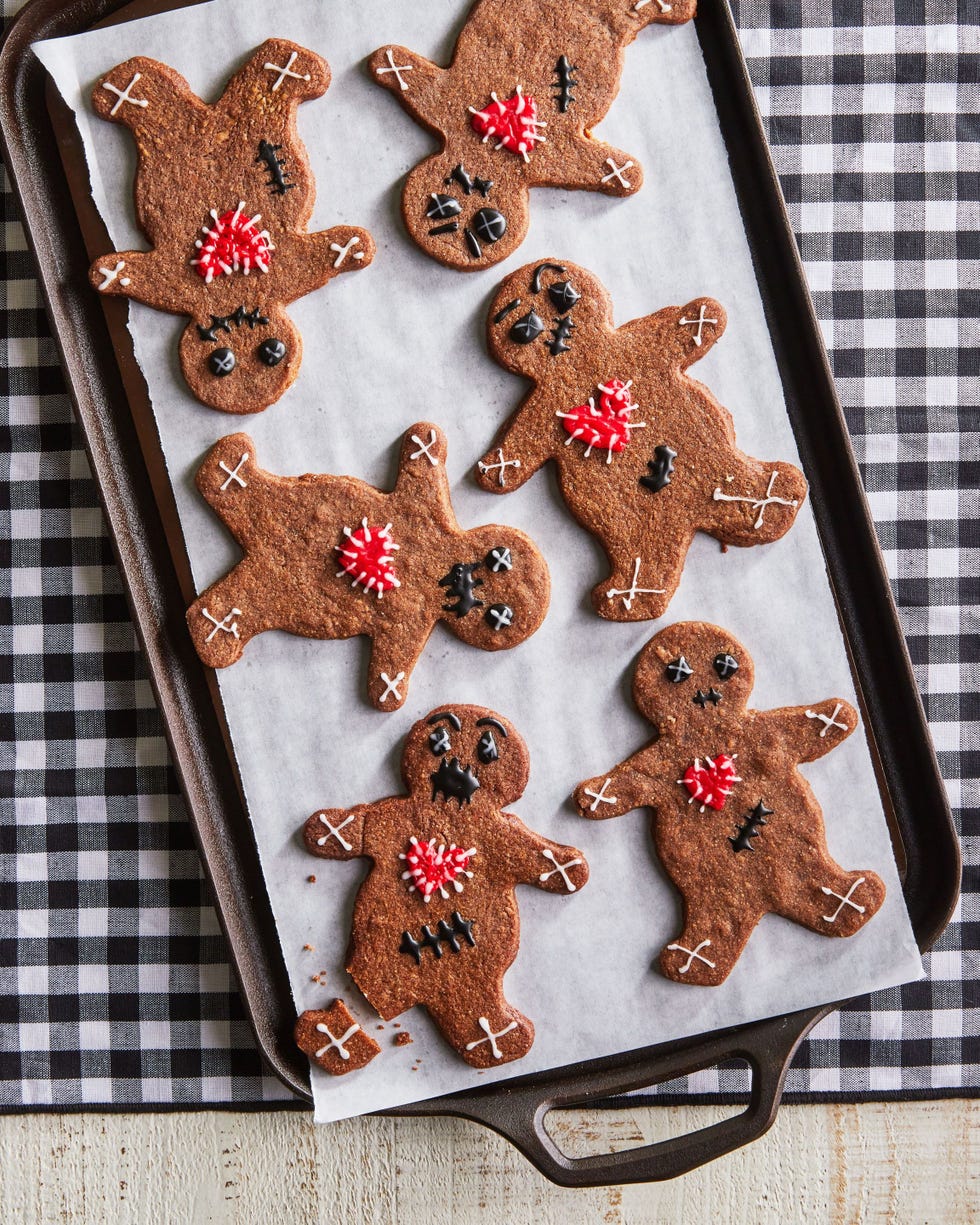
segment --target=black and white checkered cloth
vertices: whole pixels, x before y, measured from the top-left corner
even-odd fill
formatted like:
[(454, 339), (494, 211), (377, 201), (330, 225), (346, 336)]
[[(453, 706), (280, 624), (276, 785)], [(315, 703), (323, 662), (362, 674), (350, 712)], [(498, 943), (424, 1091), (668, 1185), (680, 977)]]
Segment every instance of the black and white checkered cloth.
[[(977, 1093), (980, 1088), (980, 492), (980, 4), (967, 0), (735, 0), (736, 17), (808, 274), (962, 838), (965, 866), (962, 907), (927, 963), (929, 978), (829, 1016), (805, 1043), (787, 1082), (791, 1094), (843, 1098)], [(0, 489), (0, 1107), (271, 1102), (286, 1095), (255, 1053), (199, 866), (35, 282), (7, 179), (3, 192)], [(737, 1073), (710, 1071), (691, 1079), (687, 1090), (714, 1094), (744, 1087)]]

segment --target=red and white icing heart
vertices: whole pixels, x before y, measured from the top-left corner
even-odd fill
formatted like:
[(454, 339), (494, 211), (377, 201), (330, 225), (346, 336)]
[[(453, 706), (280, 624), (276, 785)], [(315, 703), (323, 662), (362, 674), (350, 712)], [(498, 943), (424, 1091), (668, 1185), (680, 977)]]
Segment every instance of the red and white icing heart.
[(606, 463), (611, 463), (613, 452), (621, 452), (632, 440), (631, 430), (645, 428), (646, 422), (631, 421), (631, 415), (640, 407), (632, 403), (630, 393), (632, 381), (624, 382), (619, 379), (612, 379), (598, 386), (599, 396), (598, 405), (593, 395), (586, 404), (578, 406), (567, 412), (558, 411), (556, 415), (561, 418), (564, 429), (570, 436), (566, 441), (566, 447), (577, 439), (586, 444), (585, 457), (590, 456), (593, 447), (607, 451)]
[(477, 848), (462, 850), (452, 843), (447, 847), (443, 844), (437, 844), (435, 839), (420, 841), (412, 836), (407, 852), (399, 854), (399, 859), (406, 863), (406, 869), (400, 877), (408, 883), (409, 892), (418, 892), (423, 902), (428, 903), (434, 892), (438, 891), (443, 899), (450, 898), (445, 886), (451, 886), (458, 894), (463, 891), (463, 882), (460, 877), (472, 878), (474, 872), (467, 870)]
[(261, 219), (261, 213), (248, 218), (245, 214), (245, 202), (240, 200), (237, 208), (219, 215), (215, 209), (211, 209), (212, 224), (201, 227), (204, 238), (194, 241), (199, 253), (190, 263), (208, 284), (217, 276), (241, 271), (247, 276), (254, 267), (264, 274), (268, 271), (274, 246), (266, 230), (256, 228)]
[(737, 774), (733, 757), (723, 753), (712, 758), (706, 757), (702, 766), (701, 759), (695, 759), (694, 763), (688, 767), (679, 783), (685, 787), (691, 796), (689, 803), (700, 802), (702, 813), (706, 806), (716, 810), (721, 810), (735, 783), (743, 781)]
[(534, 97), (523, 95), (519, 85), (514, 95), (504, 101), (500, 101), (496, 93), (491, 94), (492, 102), (482, 111), (470, 106), (472, 128), (483, 138), (484, 143), (496, 138), (495, 149), (505, 148), (529, 161), (528, 154), (536, 144), (545, 142), (545, 137), (537, 130), (548, 125), (537, 120), (537, 107)]
[(384, 592), (399, 587), (400, 583), (395, 573), (393, 552), (401, 547), (392, 539), (390, 522), (383, 527), (371, 525), (364, 517), (360, 528), (353, 531), (345, 526), (343, 530), (345, 539), (343, 543), (334, 547), (340, 555), (341, 571), (337, 572), (337, 577), (352, 576), (351, 587), (363, 586), (366, 591), (376, 591), (379, 600)]

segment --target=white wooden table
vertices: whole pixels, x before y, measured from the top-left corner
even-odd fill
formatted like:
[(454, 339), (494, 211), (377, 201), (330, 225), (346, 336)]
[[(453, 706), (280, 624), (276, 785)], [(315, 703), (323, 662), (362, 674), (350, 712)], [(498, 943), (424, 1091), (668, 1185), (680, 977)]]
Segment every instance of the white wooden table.
[[(270, 1225), (404, 1222), (408, 1225), (578, 1225), (579, 1221), (616, 1225), (802, 1222), (963, 1223), (980, 1219), (980, 1100), (850, 1106), (783, 1107), (772, 1130), (755, 1144), (671, 1183), (570, 1192), (550, 1185), (505, 1142), (475, 1124), (450, 1119), (416, 1120), (361, 1119), (319, 1128), (299, 1113), (201, 1113), (13, 1116), (0, 1119), (0, 1221), (97, 1225), (228, 1222)], [(570, 1155), (627, 1147), (708, 1124), (727, 1113), (720, 1108), (665, 1107), (618, 1114), (606, 1111), (553, 1117), (552, 1134)]]

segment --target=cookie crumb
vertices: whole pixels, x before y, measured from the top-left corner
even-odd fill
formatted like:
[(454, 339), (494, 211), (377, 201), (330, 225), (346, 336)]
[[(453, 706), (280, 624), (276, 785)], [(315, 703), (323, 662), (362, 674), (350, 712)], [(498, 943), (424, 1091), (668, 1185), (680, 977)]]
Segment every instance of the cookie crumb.
[(412, 1044), (413, 1040), (409, 1032), (407, 1030), (394, 1035), (393, 1044), (400, 1047)]
[(309, 883), (316, 883), (317, 879), (316, 875), (310, 874), (307, 879)]
[(305, 944), (303, 947), (303, 951), (307, 951), (310, 952), (315, 951), (315, 947), (310, 944)]

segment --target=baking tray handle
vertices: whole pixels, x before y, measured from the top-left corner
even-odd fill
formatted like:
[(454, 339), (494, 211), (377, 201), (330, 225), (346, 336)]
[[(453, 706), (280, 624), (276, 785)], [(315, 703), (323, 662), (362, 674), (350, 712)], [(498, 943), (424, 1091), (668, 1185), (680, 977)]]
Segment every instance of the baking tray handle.
[[(638, 1053), (629, 1067), (605, 1068), (606, 1061), (560, 1070), (557, 1081), (536, 1076), (454, 1097), (451, 1103), (439, 1098), (412, 1105), (411, 1114), (451, 1114), (486, 1125), (518, 1147), (545, 1177), (564, 1187), (591, 1187), (666, 1180), (692, 1170), (761, 1136), (774, 1122), (791, 1057), (808, 1030), (826, 1010), (777, 1018), (716, 1036), (689, 1049), (668, 1052), (656, 1047)], [(544, 1126), (550, 1110), (587, 1107), (615, 1095), (643, 1089), (730, 1060), (745, 1061), (751, 1070), (751, 1089), (748, 1107), (741, 1113), (694, 1132), (625, 1151), (577, 1158), (568, 1157), (560, 1150)]]

